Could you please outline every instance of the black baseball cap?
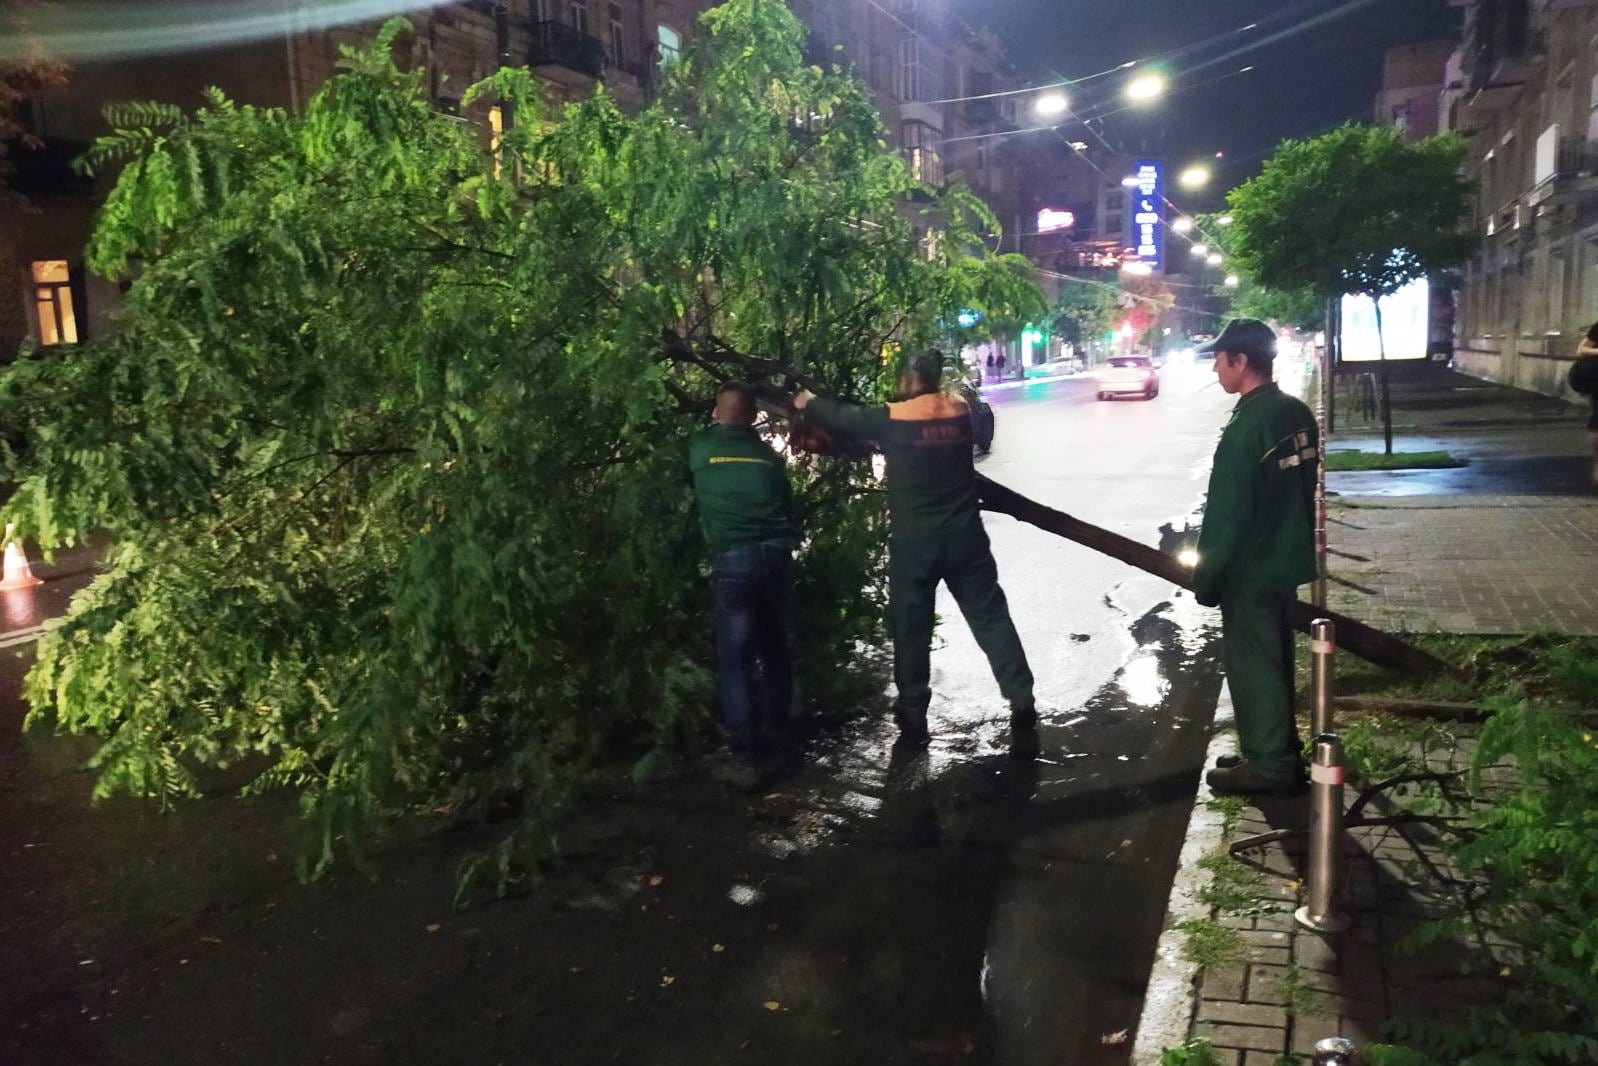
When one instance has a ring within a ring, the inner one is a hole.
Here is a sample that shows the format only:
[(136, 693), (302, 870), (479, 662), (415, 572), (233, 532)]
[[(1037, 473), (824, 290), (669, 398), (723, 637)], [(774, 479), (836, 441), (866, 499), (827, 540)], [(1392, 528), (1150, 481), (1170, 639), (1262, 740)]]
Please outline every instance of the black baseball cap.
[(1265, 322), (1256, 319), (1233, 319), (1215, 339), (1196, 348), (1196, 352), (1202, 354), (1214, 354), (1222, 351), (1234, 354), (1251, 355), (1257, 358), (1270, 360), (1275, 358), (1277, 351), (1277, 336)]

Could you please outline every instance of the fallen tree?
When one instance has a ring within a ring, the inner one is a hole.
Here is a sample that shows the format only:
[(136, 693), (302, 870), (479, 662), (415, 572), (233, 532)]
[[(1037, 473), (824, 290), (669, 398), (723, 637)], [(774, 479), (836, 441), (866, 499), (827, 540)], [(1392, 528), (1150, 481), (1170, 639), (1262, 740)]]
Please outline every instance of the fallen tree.
[[(982, 508), (1007, 515), (1110, 556), (1191, 591), (1191, 570), (1168, 554), (1039, 503), (989, 479), (978, 476)], [(1326, 618), (1335, 622), (1338, 646), (1376, 664), (1416, 674), (1428, 674), (1446, 671), (1447, 665), (1425, 651), (1338, 612), (1300, 601), (1294, 605), (1293, 619), (1296, 629), (1307, 633), (1313, 620)]]

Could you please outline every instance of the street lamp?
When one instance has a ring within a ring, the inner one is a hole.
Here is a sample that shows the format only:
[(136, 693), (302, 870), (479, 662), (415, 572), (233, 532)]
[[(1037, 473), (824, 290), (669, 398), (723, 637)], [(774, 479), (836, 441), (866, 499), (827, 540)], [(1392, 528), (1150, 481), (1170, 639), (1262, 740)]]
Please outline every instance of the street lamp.
[(1235, 288), (1239, 286), (1240, 282), (1239, 276), (1235, 274), (1229, 274), (1224, 280), (1224, 286), (1231, 288)]
[(1165, 92), (1167, 85), (1166, 79), (1156, 71), (1145, 71), (1132, 79), (1126, 86), (1125, 95), (1128, 101), (1134, 104), (1143, 104), (1155, 100)]
[(1138, 187), (1141, 183), (1141, 179), (1135, 175), (1129, 175), (1120, 180), (1123, 187), (1132, 188)]
[(1211, 266), (1218, 266), (1222, 264), (1223, 258), (1221, 254), (1217, 253), (1210, 253), (1205, 261)]
[(1045, 118), (1061, 116), (1069, 109), (1069, 99), (1064, 93), (1056, 91), (1050, 91), (1038, 97), (1034, 105), (1034, 110), (1037, 115)]
[(1186, 217), (1179, 217), (1171, 223), (1172, 230), (1180, 234), (1185, 234), (1191, 232), (1193, 228), (1193, 223), (1191, 219)]
[(1233, 224), (1235, 220), (1233, 215), (1227, 214), (1219, 217), (1217, 221), (1220, 226), (1228, 226)]
[(1200, 164), (1188, 167), (1181, 172), (1178, 179), (1181, 186), (1190, 189), (1202, 188), (1209, 183), (1211, 176), (1210, 168)]
[(1197, 257), (1201, 257), (1208, 254), (1208, 246), (1202, 243), (1196, 243), (1191, 246), (1191, 254)]

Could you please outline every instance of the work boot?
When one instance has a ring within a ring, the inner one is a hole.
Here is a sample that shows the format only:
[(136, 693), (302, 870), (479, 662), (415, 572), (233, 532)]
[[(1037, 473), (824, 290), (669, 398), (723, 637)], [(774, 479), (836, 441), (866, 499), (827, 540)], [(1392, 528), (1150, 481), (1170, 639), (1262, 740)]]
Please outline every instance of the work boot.
[(1278, 779), (1264, 776), (1258, 773), (1245, 759), (1232, 766), (1212, 770), (1206, 774), (1205, 780), (1213, 792), (1220, 795), (1265, 795), (1288, 796), (1302, 794), (1306, 786), (1300, 778)]
[(765, 785), (766, 773), (753, 759), (744, 754), (736, 752), (725, 752), (713, 758), (708, 771), (715, 780), (739, 792), (752, 793), (759, 791)]
[(930, 744), (930, 734), (927, 726), (925, 712), (918, 714), (909, 714), (896, 710), (894, 716), (900, 732), (894, 746), (912, 750), (926, 749)]
[(1038, 716), (1035, 701), (1028, 701), (1024, 703), (1011, 704), (1010, 725), (1013, 730), (1035, 730), (1038, 722)]

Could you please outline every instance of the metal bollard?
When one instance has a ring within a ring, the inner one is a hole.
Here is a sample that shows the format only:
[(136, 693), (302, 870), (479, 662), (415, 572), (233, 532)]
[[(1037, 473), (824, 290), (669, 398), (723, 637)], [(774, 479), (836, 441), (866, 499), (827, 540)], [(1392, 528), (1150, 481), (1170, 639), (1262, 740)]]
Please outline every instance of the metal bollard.
[(1344, 772), (1342, 747), (1336, 734), (1324, 734), (1316, 737), (1311, 772), (1312, 805), (1311, 814), (1308, 888), (1310, 902), (1296, 911), (1295, 918), (1301, 925), (1318, 932), (1339, 932), (1348, 928), (1352, 922), (1337, 906), (1344, 813), (1342, 799)]
[(1311, 734), (1316, 737), (1335, 732), (1333, 721), (1334, 693), (1334, 669), (1333, 660), (1336, 650), (1335, 624), (1327, 619), (1316, 619), (1311, 623), (1309, 648), (1311, 653), (1311, 691), (1313, 702), (1311, 713)]
[(1334, 1037), (1321, 1040), (1316, 1044), (1314, 1054), (1314, 1066), (1353, 1066), (1356, 1061), (1357, 1049), (1352, 1041), (1341, 1037)]

